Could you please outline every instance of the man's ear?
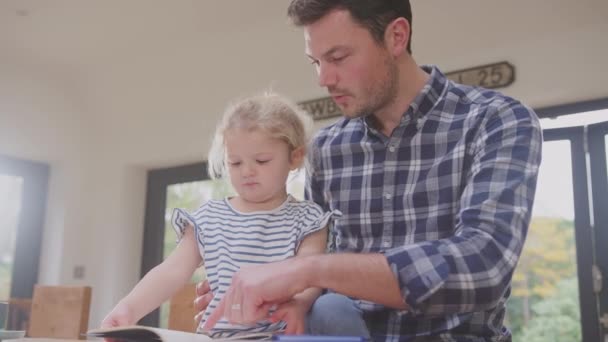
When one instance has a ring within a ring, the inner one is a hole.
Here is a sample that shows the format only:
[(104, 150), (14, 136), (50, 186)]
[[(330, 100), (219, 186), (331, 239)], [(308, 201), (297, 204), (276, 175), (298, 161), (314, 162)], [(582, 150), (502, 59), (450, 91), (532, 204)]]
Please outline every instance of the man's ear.
[(385, 32), (385, 39), (386, 47), (391, 54), (396, 57), (402, 55), (405, 50), (406, 52), (411, 35), (410, 36), (411, 27), (410, 23), (403, 17), (397, 18), (387, 25)]
[(302, 146), (295, 149), (291, 152), (290, 159), (290, 168), (291, 170), (295, 170), (299, 169), (302, 165), (305, 157), (306, 149), (304, 146)]

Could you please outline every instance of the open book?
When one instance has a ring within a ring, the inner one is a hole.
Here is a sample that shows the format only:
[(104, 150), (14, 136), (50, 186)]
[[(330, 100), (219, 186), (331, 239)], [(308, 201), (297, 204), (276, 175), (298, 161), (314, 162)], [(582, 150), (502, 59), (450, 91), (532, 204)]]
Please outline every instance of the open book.
[(206, 335), (165, 329), (142, 326), (125, 326), (120, 327), (89, 330), (85, 336), (89, 337), (108, 338), (120, 341), (131, 341), (135, 342), (144, 341), (184, 342), (234, 341), (241, 340), (264, 339), (271, 339), (272, 333), (253, 333), (246, 335), (239, 335), (234, 337), (224, 338), (212, 338)]

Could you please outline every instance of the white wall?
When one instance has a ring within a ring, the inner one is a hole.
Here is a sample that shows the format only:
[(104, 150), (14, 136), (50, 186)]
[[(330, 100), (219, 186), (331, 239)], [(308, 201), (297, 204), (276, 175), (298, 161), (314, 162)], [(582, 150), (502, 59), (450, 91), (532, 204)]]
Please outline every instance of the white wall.
[[(139, 276), (145, 197), (146, 170), (153, 168), (180, 165), (203, 160), (215, 122), (229, 99), (271, 86), (297, 100), (326, 96), (324, 90), (317, 88), (312, 67), (307, 65), (301, 31), (290, 27), (283, 15), (284, 7), (272, 7), (259, 12), (258, 26), (200, 37), (195, 34), (160, 46), (146, 45), (139, 55), (115, 54), (88, 70), (26, 65), (15, 59), (0, 62), (0, 153), (51, 163), (51, 178), (40, 277), (42, 283), (89, 284), (94, 287), (91, 324), (96, 325), (117, 300), (133, 286)], [(503, 91), (536, 107), (607, 97), (608, 45), (603, 37), (608, 31), (608, 2), (600, 0), (547, 0), (502, 2), (482, 0), (441, 1), (437, 0), (415, 0), (414, 6), (414, 55), (419, 62), (437, 64), (446, 71), (504, 60), (511, 62), (517, 69), (516, 83)], [(77, 281), (71, 277), (74, 265), (86, 266), (85, 280)], [(237, 25), (227, 16), (226, 25)]]
[(51, 167), (46, 218), (41, 256), (39, 280), (44, 283), (55, 284), (61, 283), (69, 274), (66, 262), (72, 251), (73, 246), (65, 243), (71, 235), (72, 230), (82, 227), (86, 217), (83, 213), (87, 205), (80, 199), (84, 192), (83, 180), (86, 176), (86, 164), (83, 151), (90, 142), (86, 139), (86, 128), (81, 117), (82, 106), (76, 97), (78, 93), (76, 85), (69, 77), (69, 73), (50, 71), (35, 65), (25, 65), (20, 61), (4, 59), (0, 62), (0, 154), (48, 163)]
[(608, 44), (605, 36), (608, 31), (608, 2), (604, 0), (571, 1), (567, 0), (501, 1), (470, 0), (451, 2), (436, 0), (413, 0), (414, 18), (414, 54), (419, 62), (437, 64), (447, 71), (504, 60), (516, 65), (516, 83), (503, 91), (537, 108), (541, 107), (604, 97), (608, 95), (605, 81), (608, 76)]

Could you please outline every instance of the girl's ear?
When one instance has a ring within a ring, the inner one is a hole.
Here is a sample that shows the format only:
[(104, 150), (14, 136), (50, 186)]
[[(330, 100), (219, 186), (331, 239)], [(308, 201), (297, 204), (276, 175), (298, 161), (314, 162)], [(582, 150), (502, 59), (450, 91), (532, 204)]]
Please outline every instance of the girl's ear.
[(304, 146), (295, 149), (291, 152), (290, 159), (290, 169), (292, 170), (296, 170), (300, 168), (301, 167), (305, 157), (306, 149)]

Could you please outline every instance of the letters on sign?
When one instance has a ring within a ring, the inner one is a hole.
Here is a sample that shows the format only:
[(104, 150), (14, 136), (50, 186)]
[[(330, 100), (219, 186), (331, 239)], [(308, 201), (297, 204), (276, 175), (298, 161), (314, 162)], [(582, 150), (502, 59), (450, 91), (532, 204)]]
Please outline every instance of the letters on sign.
[(339, 108), (335, 103), (331, 97), (324, 97), (299, 103), (302, 109), (303, 109), (311, 115), (314, 120), (320, 120), (338, 116), (342, 114)]

